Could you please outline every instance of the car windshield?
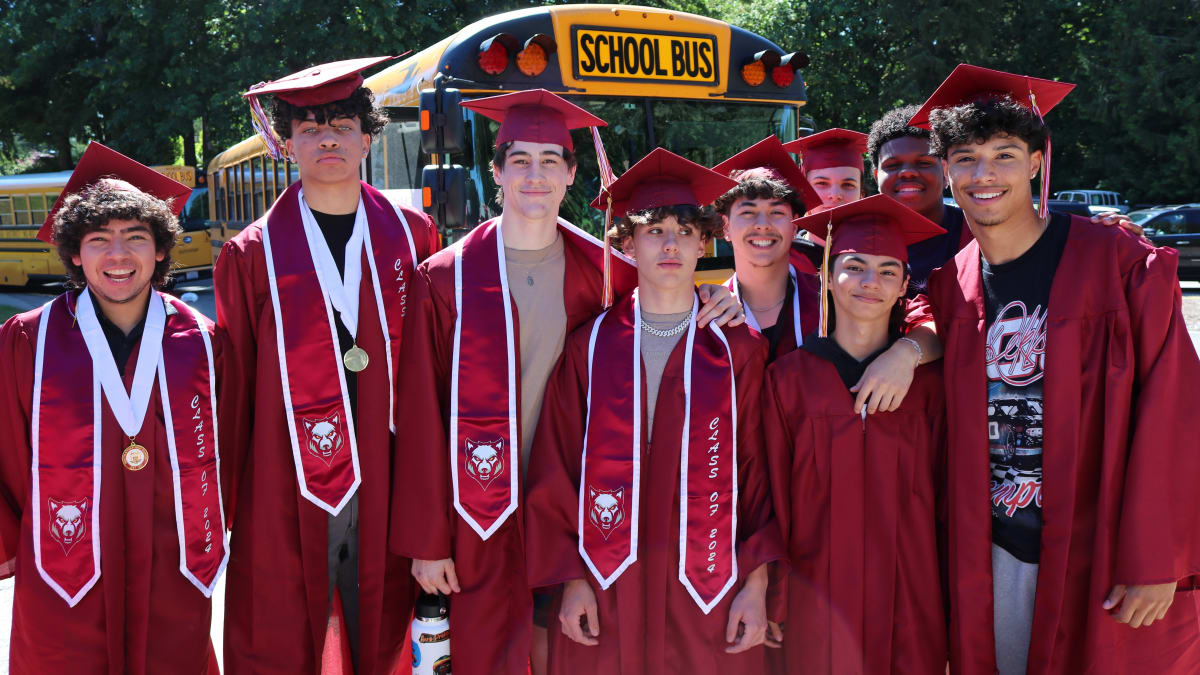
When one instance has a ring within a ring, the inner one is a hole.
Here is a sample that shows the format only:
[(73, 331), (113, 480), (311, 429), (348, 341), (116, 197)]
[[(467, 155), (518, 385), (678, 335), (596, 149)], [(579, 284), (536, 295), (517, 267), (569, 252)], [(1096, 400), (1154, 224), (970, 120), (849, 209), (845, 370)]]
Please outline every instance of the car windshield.
[(1154, 216), (1163, 211), (1156, 210), (1140, 210), (1130, 212), (1126, 215), (1136, 224), (1141, 225)]
[[(630, 99), (586, 99), (571, 99), (608, 123), (600, 131), (606, 155), (617, 177), (655, 147), (662, 147), (705, 166), (711, 166), (775, 133), (785, 143), (797, 137), (797, 108), (789, 105)], [(568, 190), (560, 211), (562, 217), (598, 236), (602, 227), (603, 214), (589, 206), (601, 187), (593, 142), (576, 132), (576, 154), (578, 165), (575, 181)], [(474, 124), (475, 165), (486, 167), (497, 126), (493, 121), (486, 124)], [(493, 203), (495, 187), (491, 177), (476, 173), (481, 179), (480, 198), (494, 215), (499, 214)], [(487, 148), (486, 158), (481, 156), (479, 148)], [(473, 116), (476, 123), (484, 118)]]

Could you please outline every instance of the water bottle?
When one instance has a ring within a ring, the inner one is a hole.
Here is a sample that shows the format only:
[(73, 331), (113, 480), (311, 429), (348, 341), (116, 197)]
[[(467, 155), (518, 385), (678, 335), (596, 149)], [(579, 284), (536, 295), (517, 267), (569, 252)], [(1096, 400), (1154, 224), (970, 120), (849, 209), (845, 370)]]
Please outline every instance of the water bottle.
[(413, 668), (412, 675), (447, 675), (451, 673), (450, 650), (450, 637), (447, 598), (440, 593), (436, 595), (421, 593), (417, 602), (411, 629)]

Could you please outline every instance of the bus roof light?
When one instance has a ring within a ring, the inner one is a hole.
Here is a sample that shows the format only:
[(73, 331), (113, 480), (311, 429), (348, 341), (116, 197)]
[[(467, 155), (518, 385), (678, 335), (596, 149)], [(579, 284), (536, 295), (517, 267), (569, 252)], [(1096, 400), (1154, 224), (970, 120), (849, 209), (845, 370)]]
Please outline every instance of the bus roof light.
[(556, 52), (556, 44), (553, 38), (545, 34), (536, 34), (524, 43), (523, 48), (516, 56), (517, 67), (522, 73), (530, 77), (535, 77), (541, 74), (548, 64), (548, 56)]
[(793, 52), (780, 57), (778, 65), (771, 68), (771, 74), (772, 80), (779, 88), (786, 88), (792, 84), (795, 78), (795, 71), (803, 67), (807, 66), (809, 61), (807, 55), (801, 52)]
[(764, 50), (755, 54), (742, 65), (741, 72), (743, 80), (750, 86), (758, 86), (764, 82), (768, 71), (773, 69), (779, 65), (781, 58), (779, 54), (772, 50)]
[(479, 66), (486, 74), (494, 76), (499, 75), (507, 69), (510, 53), (515, 52), (518, 44), (512, 36), (504, 33), (500, 33), (482, 42), (479, 47), (479, 52), (477, 60)]

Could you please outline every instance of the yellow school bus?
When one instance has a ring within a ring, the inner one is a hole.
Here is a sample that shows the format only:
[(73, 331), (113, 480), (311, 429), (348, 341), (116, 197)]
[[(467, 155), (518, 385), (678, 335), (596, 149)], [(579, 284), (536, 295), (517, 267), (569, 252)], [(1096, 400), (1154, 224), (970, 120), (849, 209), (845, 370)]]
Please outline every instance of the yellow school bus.
[[(430, 206), (422, 198), (422, 169), (430, 164), (460, 164), (468, 174), (464, 212), (453, 230), (439, 223), (450, 240), (498, 213), (489, 167), (497, 124), (461, 107), (445, 113), (460, 116), (466, 133), (462, 151), (441, 156), (422, 150), (420, 91), (434, 87), (436, 75), (467, 99), (537, 88), (550, 90), (593, 112), (609, 124), (601, 132), (609, 160), (618, 175), (658, 145), (709, 167), (773, 133), (788, 142), (812, 127), (804, 115), (805, 81), (798, 69), (808, 61), (803, 54), (787, 51), (758, 35), (722, 21), (681, 12), (626, 5), (590, 4), (538, 7), (496, 15), (477, 22), (366, 79), (366, 83), (391, 118), (362, 167), (363, 178), (398, 202), (415, 207)], [(257, 136), (237, 144), (214, 158), (209, 166), (211, 231), (214, 254), (223, 242), (265, 212), (278, 194), (297, 178), (294, 167), (271, 159)], [(595, 154), (588, 136), (577, 135), (578, 174), (562, 206), (561, 216), (597, 234), (602, 226), (600, 213), (587, 206), (600, 189)], [(701, 270), (732, 267), (730, 248), (720, 241), (710, 251), (720, 259), (701, 261)]]
[[(36, 238), (37, 233), (71, 175), (70, 171), (0, 177), (0, 286), (22, 286), (32, 283), (64, 281), (65, 271), (55, 251), (48, 245)], [(193, 191), (180, 217), (183, 232), (172, 253), (176, 266), (175, 279), (193, 279), (211, 273), (211, 257), (206, 213), (208, 205), (206, 190), (200, 187)], [(175, 166), (157, 166), (152, 168), (177, 181), (193, 187), (198, 183), (195, 167)]]

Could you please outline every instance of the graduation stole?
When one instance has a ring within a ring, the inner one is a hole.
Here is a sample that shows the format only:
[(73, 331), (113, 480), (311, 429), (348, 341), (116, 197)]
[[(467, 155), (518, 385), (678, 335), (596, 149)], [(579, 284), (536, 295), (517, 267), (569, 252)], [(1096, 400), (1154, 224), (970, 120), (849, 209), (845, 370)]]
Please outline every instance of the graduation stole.
[[(498, 217), (479, 225), (454, 246), (455, 312), (450, 396), (449, 446), (454, 508), (483, 541), (488, 539), (518, 507), (519, 454), (520, 442), (518, 430), (520, 411), (518, 407), (519, 363), (516, 350), (518, 340), (506, 270), (503, 235)], [(603, 265), (603, 243), (560, 217), (558, 231), (581, 249), (599, 272)], [(629, 258), (614, 252), (613, 280), (619, 291), (632, 286), (637, 273)]]
[[(150, 455), (131, 440), (142, 430), (156, 374), (172, 471), (181, 573), (208, 598), (228, 560), (219, 475), (215, 376), (210, 335), (212, 323), (176, 298), (156, 292), (151, 297), (131, 391), (127, 393), (86, 288), (78, 297), (67, 293), (42, 306), (36, 347), (32, 414), (31, 509), (35, 563), (39, 575), (69, 606), (75, 606), (100, 578), (100, 509), (102, 464), (106, 456), (116, 459), (120, 448), (103, 447), (102, 418), (106, 402), (141, 461), (125, 463), (131, 471), (144, 467)], [(176, 310), (169, 317), (163, 303)]]
[[(796, 347), (800, 347), (803, 342), (803, 330), (801, 318), (800, 296), (802, 291), (796, 270), (790, 264), (788, 270), (793, 286), (792, 311), (793, 325)], [(743, 305), (747, 325), (761, 334), (762, 329), (748, 304), (741, 300), (736, 271), (727, 282), (726, 286), (737, 301)]]
[[(313, 219), (299, 182), (289, 187), (273, 205), (261, 230), (274, 315), (285, 411), (299, 488), (305, 499), (335, 516), (351, 498), (361, 481), (354, 417), (348, 397), (335, 320), (342, 320), (353, 337), (357, 334), (358, 297), (362, 274), (361, 258), (346, 260), (345, 284), (336, 283), (337, 269), (329, 270), (333, 257), (344, 252), (330, 252), (314, 221), (306, 228), (304, 219)], [(402, 212), (375, 189), (362, 182), (357, 218), (365, 223), (356, 226), (355, 242), (360, 234), (385, 345), (384, 354), (368, 354), (371, 362), (388, 370), (389, 428), (395, 433), (393, 344), (399, 345), (408, 290), (417, 257), (411, 231)]]
[[(608, 588), (637, 558), (641, 476), (642, 402), (641, 320), (636, 290), (633, 296), (594, 320), (589, 341), (588, 373), (589, 377), (588, 406), (579, 489), (578, 525), (579, 553), (603, 590)], [(736, 581), (737, 486), (736, 395), (731, 353), (727, 340), (717, 325), (697, 332), (694, 299), (692, 320), (685, 338), (684, 376), (685, 414), (680, 447), (679, 580), (705, 615), (717, 605)]]

